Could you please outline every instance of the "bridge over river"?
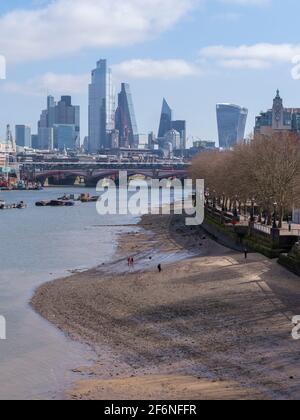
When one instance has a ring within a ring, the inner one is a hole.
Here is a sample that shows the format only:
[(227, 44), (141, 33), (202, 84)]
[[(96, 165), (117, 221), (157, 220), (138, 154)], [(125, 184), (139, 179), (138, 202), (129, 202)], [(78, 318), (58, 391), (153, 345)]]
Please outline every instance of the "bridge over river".
[(112, 163), (82, 162), (31, 162), (29, 163), (21, 163), (20, 168), (21, 178), (25, 180), (40, 182), (44, 185), (47, 181), (49, 185), (73, 185), (78, 181), (88, 186), (96, 186), (99, 180), (109, 178), (118, 181), (120, 171), (127, 171), (128, 177), (141, 176), (152, 179), (167, 179), (176, 178), (183, 179), (187, 177), (190, 164), (182, 163)]

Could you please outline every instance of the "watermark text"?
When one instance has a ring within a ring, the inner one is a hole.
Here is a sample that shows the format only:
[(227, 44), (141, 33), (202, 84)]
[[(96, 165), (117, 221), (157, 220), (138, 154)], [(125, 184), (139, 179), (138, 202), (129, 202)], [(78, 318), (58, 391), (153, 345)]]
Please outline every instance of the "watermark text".
[(6, 60), (4, 56), (2, 55), (0, 55), (0, 81), (2, 78), (2, 80), (6, 79)]
[(0, 315), (0, 340), (6, 340), (6, 321), (5, 317)]
[[(147, 214), (157, 215), (161, 213), (165, 215), (175, 214), (187, 216), (185, 221), (187, 226), (198, 226), (202, 224), (204, 220), (204, 205), (205, 201), (204, 180), (196, 180), (186, 179), (182, 181), (178, 179), (166, 180), (153, 179), (150, 181), (139, 179), (128, 181), (128, 175), (127, 171), (120, 171), (118, 181), (118, 187), (115, 181), (110, 179), (99, 181), (97, 185), (97, 192), (101, 193), (97, 205), (97, 211), (100, 216), (111, 215), (126, 215), (139, 216)], [(161, 203), (161, 208), (158, 204)]]
[(294, 340), (300, 340), (300, 316), (295, 316), (292, 321), (294, 327), (292, 331), (292, 336)]

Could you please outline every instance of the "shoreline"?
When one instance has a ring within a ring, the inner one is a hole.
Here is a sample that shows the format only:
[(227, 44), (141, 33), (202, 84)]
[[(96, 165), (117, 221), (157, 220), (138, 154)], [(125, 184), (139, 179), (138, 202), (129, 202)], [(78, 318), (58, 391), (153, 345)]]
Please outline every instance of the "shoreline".
[[(78, 374), (78, 381), (71, 390), (66, 390), (66, 399), (271, 399), (275, 398), (296, 399), (300, 397), (300, 373), (296, 354), (300, 344), (291, 340), (291, 317), (296, 314), (288, 310), (287, 302), (300, 311), (300, 300), (295, 276), (258, 254), (251, 254), (247, 263), (243, 260), (243, 256), (218, 244), (199, 228), (186, 228), (180, 216), (144, 216), (134, 232), (121, 234), (115, 261), (96, 268), (45, 284), (36, 290), (31, 303), (36, 311), (74, 340), (87, 344), (96, 352), (98, 362), (93, 366), (80, 367), (72, 371)], [(127, 256), (135, 256), (135, 269), (128, 270)], [(161, 275), (157, 273), (157, 263), (163, 264), (163, 271)], [(285, 289), (280, 282), (283, 276), (288, 283)], [(253, 306), (247, 311), (243, 310), (253, 301)], [(283, 368), (279, 373), (276, 363)], [(279, 348), (285, 357), (278, 355)]]

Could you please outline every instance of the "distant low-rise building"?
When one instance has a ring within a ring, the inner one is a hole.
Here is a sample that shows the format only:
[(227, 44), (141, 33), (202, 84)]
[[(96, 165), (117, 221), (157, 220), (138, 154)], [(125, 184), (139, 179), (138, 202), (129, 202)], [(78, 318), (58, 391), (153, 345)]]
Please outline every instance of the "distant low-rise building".
[(173, 129), (172, 129), (166, 133), (164, 137), (164, 143), (171, 144), (172, 146), (172, 150), (180, 150), (181, 148), (181, 137), (179, 132)]
[(216, 142), (213, 141), (197, 140), (193, 142), (193, 148), (197, 149), (208, 150), (212, 150), (216, 149)]
[(0, 143), (0, 174), (4, 173), (3, 172), (3, 168), (5, 168), (7, 160), (7, 157), (8, 155), (6, 151), (6, 144), (2, 143)]

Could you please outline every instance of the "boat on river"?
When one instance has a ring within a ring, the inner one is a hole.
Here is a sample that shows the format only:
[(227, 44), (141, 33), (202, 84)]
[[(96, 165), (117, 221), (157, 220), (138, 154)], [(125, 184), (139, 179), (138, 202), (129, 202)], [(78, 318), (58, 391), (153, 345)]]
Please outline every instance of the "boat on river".
[(8, 204), (4, 203), (6, 202), (2, 200), (0, 200), (0, 210), (20, 209), (24, 209), (27, 208), (27, 205), (22, 201), (18, 203)]
[(81, 194), (80, 199), (81, 202), (84, 203), (97, 202), (99, 198), (99, 196), (92, 196), (88, 193), (86, 194)]
[(36, 206), (39, 207), (70, 207), (75, 205), (76, 204), (72, 201), (55, 200), (52, 200), (48, 201), (42, 201), (36, 202)]

